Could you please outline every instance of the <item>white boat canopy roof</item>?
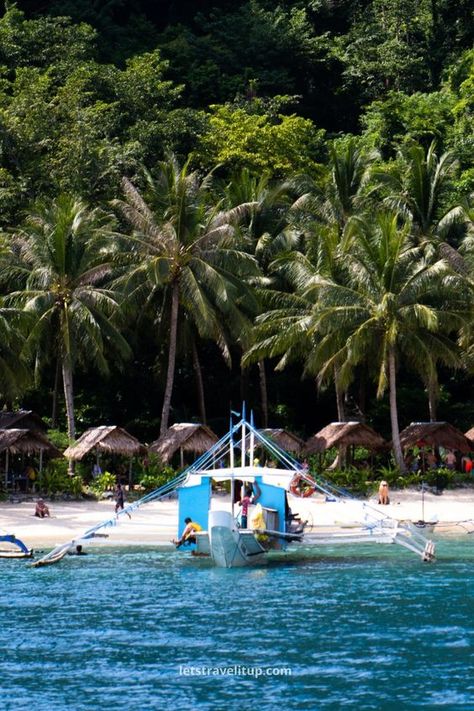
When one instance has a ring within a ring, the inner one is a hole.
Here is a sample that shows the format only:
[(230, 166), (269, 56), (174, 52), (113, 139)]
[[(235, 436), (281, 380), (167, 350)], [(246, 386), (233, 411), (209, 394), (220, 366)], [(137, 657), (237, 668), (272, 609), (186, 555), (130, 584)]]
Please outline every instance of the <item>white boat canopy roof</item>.
[(231, 480), (241, 480), (246, 482), (253, 483), (257, 477), (261, 479), (263, 483), (286, 489), (287, 491), (291, 481), (298, 472), (295, 470), (256, 466), (249, 466), (219, 467), (212, 469), (199, 470), (189, 473), (183, 485), (181, 486), (194, 486), (200, 484), (203, 478), (211, 478), (219, 482)]

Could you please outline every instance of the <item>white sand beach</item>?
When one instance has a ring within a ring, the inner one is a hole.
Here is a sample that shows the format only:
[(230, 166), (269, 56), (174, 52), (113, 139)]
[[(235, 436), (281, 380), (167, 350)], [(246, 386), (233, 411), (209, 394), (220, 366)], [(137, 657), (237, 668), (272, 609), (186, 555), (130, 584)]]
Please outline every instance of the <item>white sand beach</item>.
[[(78, 540), (87, 529), (114, 516), (114, 505), (113, 501), (48, 502), (52, 518), (39, 519), (34, 516), (34, 501), (25, 501), (21, 503), (0, 503), (0, 528), (2, 532), (13, 533), (32, 549), (50, 548), (70, 540)], [(439, 496), (425, 492), (423, 510), (421, 492), (413, 490), (394, 491), (391, 495), (391, 503), (386, 506), (378, 506), (375, 499), (369, 499), (366, 503), (387, 515), (400, 520), (420, 521), (437, 521), (436, 533), (461, 533), (471, 527), (474, 531), (474, 489), (460, 489), (446, 492)], [(148, 503), (133, 511), (131, 519), (122, 515), (114, 526), (101, 530), (107, 537), (89, 541), (87, 545), (171, 545), (170, 540), (177, 535), (178, 519), (178, 507), (176, 499)], [(321, 495), (316, 495), (307, 500), (289, 496), (289, 502), (293, 512), (298, 513), (313, 526), (343, 526), (361, 520), (361, 501), (350, 500), (329, 502)], [(230, 508), (229, 497), (220, 496), (213, 499), (213, 508)], [(463, 522), (462, 528), (455, 525)]]

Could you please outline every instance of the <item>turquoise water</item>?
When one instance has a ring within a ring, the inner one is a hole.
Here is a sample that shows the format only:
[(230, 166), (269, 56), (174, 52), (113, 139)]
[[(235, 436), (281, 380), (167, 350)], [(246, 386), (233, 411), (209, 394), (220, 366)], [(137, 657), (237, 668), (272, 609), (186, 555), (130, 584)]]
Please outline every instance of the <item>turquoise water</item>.
[[(327, 548), (323, 555), (252, 569), (219, 570), (183, 554), (157, 550), (96, 551), (85, 557), (71, 557), (56, 566), (39, 570), (29, 569), (24, 561), (1, 561), (3, 589), (0, 611), (2, 636), (0, 710), (45, 709), (81, 711), (103, 708), (124, 709), (272, 710), (277, 709), (474, 709), (474, 602), (473, 595), (474, 535), (438, 543), (438, 562), (429, 566), (399, 547)], [(240, 676), (215, 676), (217, 667), (251, 668), (251, 674)], [(189, 667), (212, 667), (208, 676), (197, 676)], [(256, 677), (255, 667), (262, 668), (262, 676)], [(275, 667), (281, 674), (266, 675)]]

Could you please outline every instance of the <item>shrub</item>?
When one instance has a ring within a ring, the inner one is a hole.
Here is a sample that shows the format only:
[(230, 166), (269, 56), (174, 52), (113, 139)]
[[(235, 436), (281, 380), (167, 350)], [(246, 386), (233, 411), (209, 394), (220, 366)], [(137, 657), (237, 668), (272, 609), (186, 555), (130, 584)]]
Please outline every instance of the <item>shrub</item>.
[(151, 454), (148, 459), (140, 463), (137, 468), (137, 473), (140, 486), (147, 491), (151, 491), (162, 486), (175, 477), (175, 472), (173, 468), (164, 464), (158, 456)]
[(77, 497), (82, 496), (83, 486), (83, 481), (81, 475), (70, 476), (67, 471), (68, 464), (67, 460), (58, 458), (50, 461), (42, 472), (38, 476), (38, 482), (39, 490), (47, 496), (51, 496), (62, 493)]
[(105, 491), (110, 490), (114, 488), (116, 483), (116, 476), (108, 471), (105, 471), (92, 482), (89, 487), (92, 493), (98, 498), (99, 498), (103, 495)]

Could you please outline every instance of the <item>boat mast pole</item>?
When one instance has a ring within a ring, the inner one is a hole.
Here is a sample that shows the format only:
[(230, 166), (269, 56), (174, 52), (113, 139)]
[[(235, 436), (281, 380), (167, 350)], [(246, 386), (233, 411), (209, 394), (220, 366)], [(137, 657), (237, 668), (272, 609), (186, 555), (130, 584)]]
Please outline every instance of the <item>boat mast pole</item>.
[[(241, 442), (241, 459), (242, 473), (244, 477), (244, 473), (246, 464), (246, 438), (245, 415), (246, 417), (245, 408), (245, 403), (244, 401), (242, 412), (242, 419)], [(245, 491), (246, 483), (244, 479), (242, 481), (241, 499), (243, 496)]]
[(234, 495), (235, 491), (234, 478), (234, 448), (232, 420), (232, 414), (230, 420), (230, 430), (229, 451), (231, 475), (231, 508), (232, 518), (234, 518)]
[(252, 467), (254, 463), (254, 443), (255, 445), (254, 439), (255, 441), (254, 432), (254, 424), (253, 411), (251, 411), (250, 420), (250, 442), (249, 463)]

